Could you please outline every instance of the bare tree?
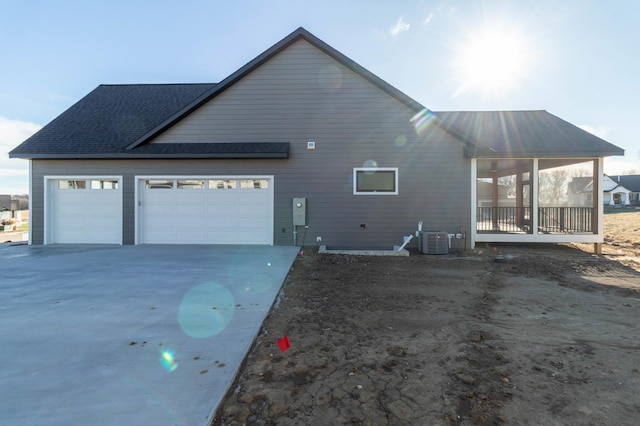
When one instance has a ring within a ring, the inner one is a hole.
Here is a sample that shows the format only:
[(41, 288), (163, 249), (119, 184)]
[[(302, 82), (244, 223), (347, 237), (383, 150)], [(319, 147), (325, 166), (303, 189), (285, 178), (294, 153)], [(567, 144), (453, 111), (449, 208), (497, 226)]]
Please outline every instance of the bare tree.
[(498, 185), (500, 185), (506, 188), (507, 188), (507, 196), (511, 198), (516, 196), (517, 189), (516, 188), (516, 177), (515, 175), (512, 175), (508, 176), (498, 177)]
[(567, 183), (570, 177), (569, 170), (561, 168), (541, 171), (539, 175), (539, 205), (544, 207), (561, 206), (565, 205), (567, 201)]

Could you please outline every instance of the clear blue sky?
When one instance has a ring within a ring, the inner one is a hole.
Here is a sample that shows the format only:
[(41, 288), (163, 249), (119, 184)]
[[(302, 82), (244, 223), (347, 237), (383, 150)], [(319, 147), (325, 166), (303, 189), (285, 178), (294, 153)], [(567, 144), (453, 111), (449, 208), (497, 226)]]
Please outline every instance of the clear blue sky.
[(635, 0), (499, 1), (406, 0), (242, 1), (185, 0), (33, 1), (0, 0), (0, 193), (27, 193), (27, 160), (8, 159), (7, 152), (101, 83), (165, 83), (218, 82), (300, 26), (301, 26), (432, 110), (519, 110), (544, 109), (625, 149), (626, 155), (605, 160), (605, 173), (617, 174), (632, 170), (640, 174), (640, 138), (637, 130), (640, 90), (640, 2)]

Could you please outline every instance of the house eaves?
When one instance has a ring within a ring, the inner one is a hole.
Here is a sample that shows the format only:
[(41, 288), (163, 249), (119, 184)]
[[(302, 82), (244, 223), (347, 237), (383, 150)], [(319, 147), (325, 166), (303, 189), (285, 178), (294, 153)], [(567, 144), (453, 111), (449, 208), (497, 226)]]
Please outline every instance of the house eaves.
[(101, 153), (48, 153), (32, 154), (29, 158), (36, 159), (164, 159), (285, 159), (289, 157), (289, 142), (261, 142), (257, 143), (168, 143), (143, 145), (134, 150), (117, 152)]

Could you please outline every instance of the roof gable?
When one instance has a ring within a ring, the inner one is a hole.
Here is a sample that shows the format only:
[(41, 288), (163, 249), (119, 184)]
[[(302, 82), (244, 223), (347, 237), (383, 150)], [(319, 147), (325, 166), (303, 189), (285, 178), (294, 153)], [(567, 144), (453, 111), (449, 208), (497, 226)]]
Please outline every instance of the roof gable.
[(229, 88), (253, 71), (296, 42), (301, 39), (306, 41), (363, 78), (398, 100), (416, 112), (427, 109), (418, 102), (386, 82), (304, 29), (300, 27), (216, 85), (168, 118), (164, 122), (153, 128), (129, 145), (126, 149), (132, 149), (145, 143), (182, 119), (198, 108)]

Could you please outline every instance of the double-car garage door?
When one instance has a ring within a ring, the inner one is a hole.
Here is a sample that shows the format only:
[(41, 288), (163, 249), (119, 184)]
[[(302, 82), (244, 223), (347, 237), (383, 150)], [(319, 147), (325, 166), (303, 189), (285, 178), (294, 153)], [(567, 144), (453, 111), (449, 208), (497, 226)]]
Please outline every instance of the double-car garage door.
[(220, 178), (151, 178), (139, 179), (139, 233), (139, 243), (148, 244), (273, 244), (273, 187), (271, 178), (251, 177), (234, 178), (222, 177)]
[[(159, 177), (136, 178), (135, 205), (135, 242), (140, 244), (273, 244), (273, 177)], [(49, 179), (47, 201), (48, 211), (45, 225), (46, 243), (96, 243), (121, 244), (123, 239), (122, 183), (120, 178), (74, 178)]]

